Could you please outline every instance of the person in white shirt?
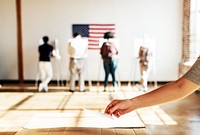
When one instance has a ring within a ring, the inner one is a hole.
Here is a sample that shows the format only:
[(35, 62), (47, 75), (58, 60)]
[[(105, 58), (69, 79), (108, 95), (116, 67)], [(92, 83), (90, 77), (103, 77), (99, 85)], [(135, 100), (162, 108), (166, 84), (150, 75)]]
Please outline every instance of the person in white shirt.
[(69, 91), (72, 92), (76, 91), (75, 90), (75, 85), (76, 75), (78, 72), (79, 86), (79, 91), (81, 91), (81, 92), (85, 90), (84, 74), (86, 63), (87, 54), (88, 50), (88, 42), (82, 38), (82, 36), (78, 33), (74, 33), (73, 37), (74, 37), (73, 39), (69, 40), (68, 45), (68, 52), (70, 59), (69, 65), (70, 75), (70, 87)]

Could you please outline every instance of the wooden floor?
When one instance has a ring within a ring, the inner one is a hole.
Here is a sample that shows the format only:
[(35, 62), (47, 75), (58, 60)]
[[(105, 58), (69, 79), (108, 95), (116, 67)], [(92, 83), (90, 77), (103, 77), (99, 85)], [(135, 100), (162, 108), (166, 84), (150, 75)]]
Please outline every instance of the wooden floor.
[[(93, 86), (89, 92), (79, 92), (71, 93), (67, 91), (65, 87), (61, 87), (51, 86), (48, 93), (40, 93), (36, 92), (36, 87), (32, 86), (26, 86), (22, 87), (9, 85), (10, 86), (3, 85), (0, 89), (0, 135), (11, 135), (15, 134), (22, 129), (22, 125), (23, 126), (37, 113), (53, 113), (80, 112), (82, 108), (87, 108), (99, 112), (103, 112), (107, 104), (112, 100), (116, 98), (128, 98), (143, 94), (143, 92), (139, 90), (137, 86), (132, 86), (124, 85), (116, 92), (102, 92), (103, 88), (101, 86), (97, 90), (97, 86)], [(151, 107), (147, 108), (139, 109), (133, 112), (138, 116), (145, 126), (148, 134), (153, 135), (200, 135), (200, 95), (193, 94), (188, 97), (184, 99), (179, 101), (158, 106)], [(150, 87), (150, 90), (154, 89), (154, 87)]]

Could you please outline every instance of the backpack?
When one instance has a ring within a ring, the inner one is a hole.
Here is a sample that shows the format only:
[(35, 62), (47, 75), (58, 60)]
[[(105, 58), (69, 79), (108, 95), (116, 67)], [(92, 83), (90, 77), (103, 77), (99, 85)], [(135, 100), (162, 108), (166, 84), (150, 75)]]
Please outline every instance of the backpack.
[(104, 42), (101, 48), (101, 49), (100, 53), (103, 59), (111, 59), (113, 54), (118, 54), (118, 52), (114, 46), (109, 42)]

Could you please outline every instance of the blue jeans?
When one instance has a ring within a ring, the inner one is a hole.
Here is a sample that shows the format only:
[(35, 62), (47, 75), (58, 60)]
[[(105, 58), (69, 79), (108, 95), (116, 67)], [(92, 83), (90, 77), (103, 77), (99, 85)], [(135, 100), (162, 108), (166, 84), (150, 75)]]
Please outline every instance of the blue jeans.
[(113, 86), (116, 86), (117, 85), (115, 73), (117, 66), (117, 60), (113, 60), (109, 61), (104, 61), (103, 63), (105, 74), (104, 86), (105, 88), (108, 84), (108, 79), (110, 73), (112, 77), (112, 82)]

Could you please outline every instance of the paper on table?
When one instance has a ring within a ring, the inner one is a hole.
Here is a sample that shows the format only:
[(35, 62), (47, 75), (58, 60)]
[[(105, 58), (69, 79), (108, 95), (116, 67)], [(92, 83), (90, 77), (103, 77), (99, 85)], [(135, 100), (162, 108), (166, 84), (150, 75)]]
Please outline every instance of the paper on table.
[(50, 128), (67, 127), (88, 127), (107, 128), (127, 128), (140, 127), (144, 127), (144, 125), (137, 115), (137, 114), (134, 113), (133, 115), (124, 115), (119, 118), (116, 118), (109, 115), (93, 111), (93, 110), (84, 109), (83, 113), (77, 113), (77, 114), (73, 112), (61, 113), (39, 113), (34, 115), (23, 127), (23, 128), (28, 129)]
[(109, 115), (107, 114), (94, 111), (83, 108), (84, 111), (93, 115), (97, 117), (105, 118), (106, 119), (110, 119), (114, 120), (115, 119), (111, 116), (113, 115)]

